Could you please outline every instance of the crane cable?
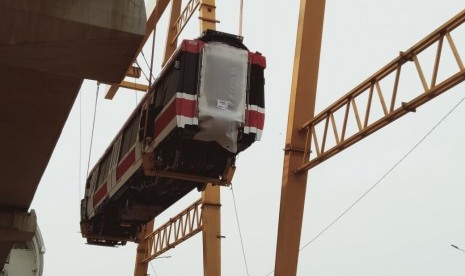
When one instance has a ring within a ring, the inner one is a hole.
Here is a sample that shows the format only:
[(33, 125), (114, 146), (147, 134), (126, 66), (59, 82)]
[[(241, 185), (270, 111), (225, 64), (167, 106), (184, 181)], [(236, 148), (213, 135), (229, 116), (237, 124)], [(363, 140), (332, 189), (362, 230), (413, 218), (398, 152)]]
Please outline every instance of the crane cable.
[(94, 108), (93, 122), (92, 127), (90, 145), (88, 159), (87, 169), (86, 176), (88, 176), (89, 172), (90, 162), (92, 150), (93, 138), (95, 126), (96, 117), (97, 109), (98, 96), (99, 94), (100, 82), (97, 82), (96, 96)]
[(240, 6), (239, 23), (239, 36), (242, 36), (243, 22), (243, 0), (240, 0)]
[(80, 91), (79, 94), (79, 156), (78, 175), (78, 203), (81, 199), (81, 188), (82, 190), (81, 183), (82, 161), (82, 91)]
[(241, 230), (240, 226), (238, 213), (235, 198), (234, 191), (232, 185), (230, 190), (231, 190), (233, 202), (236, 218), (237, 225), (240, 239), (241, 243), (243, 257), (245, 265), (247, 275), (249, 276), (249, 272), (247, 262), (244, 246)]
[(145, 72), (141, 67), (138, 61), (137, 60), (136, 58), (135, 61), (134, 61), (139, 68), (140, 68), (142, 73), (148, 82), (150, 82), (149, 78), (146, 74)]
[[(366, 196), (375, 188), (399, 165), (413, 152), (418, 148), (421, 143), (423, 143), (430, 134), (453, 112), (465, 101), (465, 96), (460, 101), (435, 124), (415, 145), (405, 154), (389, 169), (388, 169), (386, 173), (382, 175), (382, 177), (377, 181), (364, 193), (358, 198), (347, 208), (327, 226), (309, 241), (304, 244), (299, 250), (299, 252), (304, 250), (306, 248), (326, 232), (330, 228), (334, 225), (345, 215), (351, 210)], [(275, 271), (273, 270), (264, 276), (269, 276)]]

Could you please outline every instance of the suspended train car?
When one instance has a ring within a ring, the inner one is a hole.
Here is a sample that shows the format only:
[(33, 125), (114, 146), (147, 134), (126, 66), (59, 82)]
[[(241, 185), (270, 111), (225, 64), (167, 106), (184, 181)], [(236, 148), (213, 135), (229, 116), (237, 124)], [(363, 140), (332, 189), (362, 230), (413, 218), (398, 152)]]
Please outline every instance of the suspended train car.
[(243, 45), (241, 37), (213, 31), (208, 31), (196, 40), (184, 40), (165, 66), (147, 94), (122, 128), (104, 154), (91, 171), (86, 183), (85, 197), (81, 202), (81, 232), (89, 244), (113, 246), (124, 244), (128, 241), (136, 241), (141, 226), (160, 213), (195, 188), (202, 190), (206, 183), (227, 184), (234, 165), (236, 155), (247, 148), (255, 141), (260, 139), (264, 123), (264, 71), (267, 60), (259, 53), (252, 53)]

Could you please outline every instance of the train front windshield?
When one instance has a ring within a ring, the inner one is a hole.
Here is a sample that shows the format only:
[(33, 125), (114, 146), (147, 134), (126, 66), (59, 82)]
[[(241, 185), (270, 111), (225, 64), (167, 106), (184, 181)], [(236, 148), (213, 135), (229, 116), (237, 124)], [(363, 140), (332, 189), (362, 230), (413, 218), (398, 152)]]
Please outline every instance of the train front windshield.
[(221, 43), (209, 43), (203, 48), (200, 75), (200, 83), (198, 96), (199, 112), (199, 125), (200, 131), (195, 135), (194, 139), (205, 141), (217, 141), (222, 147), (231, 152), (237, 153), (237, 145), (238, 129), (244, 125), (245, 117), (247, 82), (248, 58), (248, 51), (240, 49)]

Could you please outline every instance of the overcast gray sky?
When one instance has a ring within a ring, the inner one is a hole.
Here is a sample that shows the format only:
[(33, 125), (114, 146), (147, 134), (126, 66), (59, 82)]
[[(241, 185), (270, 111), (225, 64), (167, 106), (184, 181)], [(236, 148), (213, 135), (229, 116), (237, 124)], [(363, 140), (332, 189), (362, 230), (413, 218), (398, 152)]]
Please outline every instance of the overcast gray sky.
[[(402, 163), (375, 189), (350, 212), (300, 254), (298, 275), (424, 275), (465, 275), (465, 253), (452, 248), (451, 243), (465, 248), (465, 146), (464, 105), (460, 106)], [(233, 183), (250, 276), (266, 276), (274, 267), (284, 142), (285, 138), (299, 1), (250, 1), (244, 0), (244, 42), (252, 50), (260, 51), (267, 57), (266, 82), (266, 123), (262, 140), (238, 157), (236, 174)], [(397, 56), (400, 50), (405, 50), (462, 10), (465, 2), (454, 0), (351, 0), (327, 0), (317, 103), (317, 113)], [(33, 201), (47, 249), (44, 276), (70, 275), (132, 275), (136, 250), (133, 244), (118, 248), (105, 248), (86, 245), (79, 232), (79, 201), (82, 195), (86, 171), (96, 87), (95, 81), (85, 81)], [(465, 95), (465, 85), (462, 84), (370, 137), (310, 171), (308, 184), (301, 244), (306, 244), (379, 179)], [(99, 95), (91, 167), (120, 128), (142, 94), (121, 90), (112, 102), (103, 100), (103, 86)], [(222, 233), (225, 237), (222, 244), (222, 272), (224, 276), (246, 275), (230, 189), (222, 188)], [(149, 267), (149, 275), (202, 275), (202, 241), (200, 234), (165, 254), (172, 257), (151, 261), (156, 273)], [(217, 1), (218, 30), (237, 33), (239, 1)], [(197, 199), (201, 194), (193, 192), (155, 220), (158, 225)], [(161, 57), (166, 26), (162, 21), (157, 32), (157, 61)], [(465, 25), (455, 39), (465, 58)], [(182, 37), (198, 36), (198, 23), (193, 20)]]

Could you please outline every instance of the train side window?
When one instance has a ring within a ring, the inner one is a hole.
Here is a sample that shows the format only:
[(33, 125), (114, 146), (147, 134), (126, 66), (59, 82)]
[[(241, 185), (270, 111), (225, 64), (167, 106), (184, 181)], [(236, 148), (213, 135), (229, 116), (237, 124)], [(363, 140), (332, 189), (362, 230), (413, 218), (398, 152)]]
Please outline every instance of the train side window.
[(160, 112), (163, 105), (164, 97), (165, 92), (163, 88), (163, 85), (161, 85), (156, 89), (155, 94), (156, 92), (155, 105), (155, 116), (157, 116), (159, 112)]
[(110, 166), (110, 168), (114, 168), (117, 164), (120, 150), (121, 142), (121, 134), (118, 139), (116, 141), (113, 146), (112, 153), (111, 161)]
[(91, 176), (88, 181), (88, 182), (90, 185), (90, 187), (86, 187), (86, 189), (89, 188), (91, 189), (88, 191), (92, 192), (95, 191), (96, 187), (97, 178), (98, 172), (97, 168), (96, 170), (94, 170)]
[(101, 186), (108, 175), (110, 165), (111, 155), (110, 153), (107, 153), (103, 160), (100, 164), (100, 167), (98, 179), (98, 183), (97, 187)]
[(138, 119), (137, 121), (138, 116), (134, 116), (131, 121), (130, 123), (126, 128), (123, 133), (123, 138), (120, 155), (118, 159), (119, 160), (125, 156), (133, 145), (135, 144), (138, 130)]
[(165, 94), (164, 101), (163, 105), (165, 106), (175, 95), (178, 92), (180, 84), (179, 83), (179, 75), (180, 77), (179, 71), (175, 70), (171, 70), (166, 76), (163, 86), (164, 86), (164, 92)]

